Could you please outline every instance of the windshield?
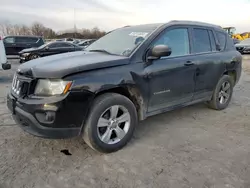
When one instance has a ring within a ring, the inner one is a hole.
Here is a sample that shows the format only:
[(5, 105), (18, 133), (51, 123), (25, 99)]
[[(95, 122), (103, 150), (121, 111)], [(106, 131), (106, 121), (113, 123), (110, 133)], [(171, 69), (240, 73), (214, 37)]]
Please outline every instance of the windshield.
[(246, 39), (240, 42), (242, 44), (249, 44), (250, 46), (250, 38), (248, 39)]
[(84, 50), (89, 51), (97, 51), (99, 50), (103, 52), (105, 51), (111, 54), (117, 55), (128, 56), (132, 53), (135, 48), (140, 44), (156, 29), (159, 24), (147, 24), (149, 25), (134, 26), (130, 27), (126, 27), (115, 30), (107, 34), (98, 40), (93, 43)]

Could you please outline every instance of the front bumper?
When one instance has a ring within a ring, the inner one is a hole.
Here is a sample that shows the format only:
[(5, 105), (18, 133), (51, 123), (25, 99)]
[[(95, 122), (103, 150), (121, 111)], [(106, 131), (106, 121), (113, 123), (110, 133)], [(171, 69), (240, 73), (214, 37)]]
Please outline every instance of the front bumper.
[[(57, 139), (69, 138), (81, 135), (82, 126), (86, 118), (87, 112), (92, 95), (89, 93), (75, 92), (77, 93), (70, 94), (64, 98), (45, 99), (41, 100), (26, 99), (26, 100), (17, 98), (10, 93), (7, 96), (7, 105), (12, 114), (13, 118), (18, 125), (25, 131), (35, 136), (46, 138)], [(46, 122), (46, 113), (53, 113), (53, 118)], [(84, 101), (80, 99), (84, 98)]]

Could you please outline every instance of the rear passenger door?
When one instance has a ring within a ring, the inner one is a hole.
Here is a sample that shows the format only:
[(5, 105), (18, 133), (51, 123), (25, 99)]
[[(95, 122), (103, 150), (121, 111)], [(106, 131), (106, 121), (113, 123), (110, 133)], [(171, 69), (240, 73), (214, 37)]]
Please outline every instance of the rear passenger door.
[(221, 49), (219, 51), (219, 43), (216, 39), (215, 35), (215, 31), (211, 28), (193, 27), (192, 32), (192, 48), (191, 52), (194, 56), (194, 61), (196, 66), (195, 83), (195, 91), (194, 100), (205, 99), (209, 99), (211, 96), (215, 86), (216, 86), (218, 80), (223, 72), (224, 68), (222, 61), (223, 51), (226, 45), (221, 45)]
[(23, 50), (24, 49), (31, 48), (32, 46), (29, 38), (27, 37), (18, 36), (17, 38), (16, 36), (16, 42), (15, 40), (16, 44), (16, 48), (14, 49), (16, 49), (16, 53), (17, 53)]

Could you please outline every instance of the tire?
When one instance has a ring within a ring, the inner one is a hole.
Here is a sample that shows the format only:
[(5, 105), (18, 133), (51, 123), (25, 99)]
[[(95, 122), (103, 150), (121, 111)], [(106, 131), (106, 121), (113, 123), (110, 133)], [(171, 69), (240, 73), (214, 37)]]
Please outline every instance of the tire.
[[(234, 84), (232, 77), (231, 77), (227, 75), (223, 75), (218, 82), (214, 91), (213, 94), (211, 101), (207, 101), (209, 102), (207, 103), (210, 108), (217, 110), (222, 110), (228, 107), (229, 104), (231, 100), (233, 92)], [(225, 89), (228, 87), (229, 87), (225, 95), (225, 91), (223, 93), (222, 91), (223, 87)], [(224, 98), (224, 101), (220, 99), (223, 98)], [(229, 85), (229, 86), (227, 85), (228, 83)], [(225, 97), (228, 96), (227, 98)]]
[[(97, 151), (103, 153), (109, 153), (117, 151), (124, 147), (130, 140), (132, 138), (134, 130), (138, 122), (137, 112), (135, 107), (131, 100), (124, 96), (119, 94), (113, 93), (107, 93), (97, 97), (94, 101), (92, 107), (89, 112), (87, 120), (83, 130), (83, 138), (86, 143), (92, 148)], [(119, 109), (116, 117), (119, 117), (116, 119), (115, 117), (114, 121), (111, 121), (111, 114), (117, 114), (115, 113), (111, 113), (111, 108), (115, 112), (115, 109)], [(105, 120), (103, 126), (104, 127), (100, 127), (100, 120), (101, 116)], [(119, 119), (123, 114), (124, 120), (126, 119), (128, 120), (122, 123), (122, 119)], [(117, 131), (124, 134), (120, 134), (120, 139), (118, 137)], [(107, 134), (107, 130), (111, 130), (111, 134)], [(110, 137), (104, 137), (104, 135), (110, 135)], [(121, 120), (120, 123), (115, 120)], [(107, 127), (107, 121), (110, 123)], [(105, 138), (111, 138), (110, 140)], [(122, 129), (124, 131), (119, 131)], [(118, 115), (121, 114), (121, 116)]]

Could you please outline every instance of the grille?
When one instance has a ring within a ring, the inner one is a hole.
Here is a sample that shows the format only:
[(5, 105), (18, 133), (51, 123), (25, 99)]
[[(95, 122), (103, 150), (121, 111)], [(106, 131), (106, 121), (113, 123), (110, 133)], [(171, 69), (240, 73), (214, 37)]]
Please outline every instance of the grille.
[(243, 47), (236, 47), (237, 50), (243, 50), (245, 48)]
[(17, 96), (22, 97), (28, 94), (29, 87), (30, 81), (29, 81), (26, 79), (19, 77), (16, 73), (13, 78), (12, 87), (11, 89), (13, 94), (15, 94)]

